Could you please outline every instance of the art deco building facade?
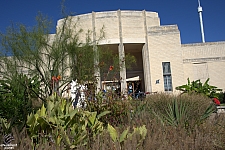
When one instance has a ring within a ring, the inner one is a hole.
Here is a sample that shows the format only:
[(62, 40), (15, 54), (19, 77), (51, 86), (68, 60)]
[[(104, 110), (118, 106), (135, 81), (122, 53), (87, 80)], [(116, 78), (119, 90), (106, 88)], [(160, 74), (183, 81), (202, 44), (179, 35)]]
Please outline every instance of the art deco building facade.
[[(88, 30), (92, 31), (92, 37), (94, 41), (99, 36), (101, 28), (104, 26), (105, 38), (98, 43), (98, 45), (105, 46), (117, 53), (122, 58), (128, 53), (134, 55), (137, 61), (137, 65), (132, 70), (120, 69), (121, 89), (124, 93), (127, 87), (126, 79), (139, 76), (141, 80), (141, 90), (147, 92), (158, 92), (169, 91), (176, 92), (175, 87), (182, 85), (187, 83), (187, 78), (190, 78), (191, 81), (199, 79), (203, 82), (208, 78), (210, 78), (210, 84), (222, 89), (225, 90), (225, 41), (219, 42), (200, 43), (182, 44), (181, 45), (180, 32), (177, 25), (166, 25), (164, 26), (160, 25), (160, 19), (157, 12), (141, 11), (119, 11), (94, 12), (71, 17), (72, 21), (76, 22), (78, 26), (87, 32)], [(57, 22), (57, 30), (61, 27), (63, 22), (63, 18)]]

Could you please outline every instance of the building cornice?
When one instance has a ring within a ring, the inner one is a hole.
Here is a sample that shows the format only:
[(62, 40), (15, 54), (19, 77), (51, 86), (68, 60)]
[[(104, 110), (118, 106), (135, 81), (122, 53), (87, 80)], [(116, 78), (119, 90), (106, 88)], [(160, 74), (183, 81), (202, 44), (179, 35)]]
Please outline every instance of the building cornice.
[(210, 62), (221, 61), (225, 61), (225, 57), (209, 57), (207, 58), (199, 58), (187, 59), (183, 59), (183, 63), (190, 63), (205, 62)]
[(181, 44), (182, 47), (188, 47), (199, 46), (203, 46), (216, 45), (225, 44), (225, 41), (219, 41), (217, 42), (213, 42), (199, 43), (193, 43), (185, 44)]

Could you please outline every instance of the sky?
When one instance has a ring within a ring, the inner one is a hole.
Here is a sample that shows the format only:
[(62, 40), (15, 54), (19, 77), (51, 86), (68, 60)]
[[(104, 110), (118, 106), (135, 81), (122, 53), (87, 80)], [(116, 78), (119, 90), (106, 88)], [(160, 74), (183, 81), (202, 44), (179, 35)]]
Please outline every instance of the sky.
[[(202, 41), (201, 37), (201, 33), (199, 19), (199, 15), (197, 10), (198, 6), (198, 0), (65, 0), (64, 4), (66, 12), (72, 12), (76, 14), (82, 14), (89, 13), (93, 11), (97, 12), (101, 11), (126, 10), (144, 10), (149, 11), (158, 12), (160, 19), (161, 25), (170, 25), (177, 24), (180, 31), (182, 44), (193, 43), (198, 43)], [(7, 28), (13, 24), (17, 23), (21, 23), (27, 26), (35, 26), (35, 18), (39, 12), (47, 16), (52, 19), (54, 27), (51, 32), (55, 32), (55, 28), (57, 21), (62, 18), (61, 12), (61, 8), (62, 0), (0, 0), (0, 32), (5, 33)], [(205, 37), (205, 41), (208, 42), (225, 41), (225, 0), (201, 0), (201, 5), (203, 9), (203, 20)]]

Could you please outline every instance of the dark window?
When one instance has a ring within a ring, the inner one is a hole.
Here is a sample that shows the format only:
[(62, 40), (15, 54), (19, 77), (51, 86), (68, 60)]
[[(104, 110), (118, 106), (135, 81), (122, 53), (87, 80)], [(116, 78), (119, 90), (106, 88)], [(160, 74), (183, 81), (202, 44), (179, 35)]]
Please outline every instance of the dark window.
[(172, 91), (172, 78), (171, 73), (170, 62), (162, 62), (163, 73), (164, 83), (164, 91)]

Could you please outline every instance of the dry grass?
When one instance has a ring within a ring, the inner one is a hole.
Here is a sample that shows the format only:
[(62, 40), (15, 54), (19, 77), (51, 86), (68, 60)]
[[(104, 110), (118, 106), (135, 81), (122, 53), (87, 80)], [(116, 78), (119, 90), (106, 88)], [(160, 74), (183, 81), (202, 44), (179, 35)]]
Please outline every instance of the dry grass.
[[(211, 122), (210, 119), (200, 126), (196, 127), (194, 131), (188, 134), (185, 129), (181, 128), (176, 128), (169, 126), (163, 126), (155, 120), (149, 120), (146, 126), (148, 130), (146, 138), (141, 144), (140, 146), (137, 146), (139, 142), (140, 137), (138, 135), (133, 137), (131, 140), (127, 140), (124, 145), (123, 149), (130, 150), (134, 150), (138, 149), (143, 150), (200, 150), (198, 149), (206, 150), (221, 150), (225, 149), (225, 139), (224, 127), (220, 126), (215, 122)], [(108, 133), (106, 133), (98, 136), (95, 141), (92, 145), (91, 149), (111, 150), (114, 149), (119, 150), (119, 143), (113, 143)], [(223, 117), (217, 118), (217, 123), (225, 123)], [(81, 147), (78, 149), (86, 149), (86, 147)]]
[[(151, 96), (144, 101), (138, 102), (135, 103), (133, 108), (140, 109), (136, 113), (134, 118), (126, 126), (136, 127), (145, 124), (148, 131), (147, 135), (145, 139), (138, 148), (137, 146), (141, 137), (135, 136), (130, 140), (127, 140), (124, 145), (123, 149), (132, 150), (140, 149), (147, 150), (147, 149), (152, 150), (165, 150), (169, 149), (182, 150), (195, 150), (199, 149), (210, 150), (216, 149), (215, 150), (225, 149), (225, 115), (221, 114), (221, 115), (215, 114), (217, 115), (213, 117), (214, 114), (209, 118), (200, 124), (193, 126), (192, 130), (188, 130), (180, 126), (177, 127), (164, 125), (156, 118), (149, 112), (153, 109), (156, 110), (160, 110), (163, 112), (168, 103), (175, 98), (177, 98), (181, 100), (190, 102), (189, 107), (190, 110), (189, 115), (191, 120), (189, 121), (191, 122), (202, 114), (212, 101), (206, 97), (199, 95), (191, 95), (193, 96), (184, 95), (176, 97), (172, 95), (162, 94), (157, 94)], [(93, 149), (96, 148), (104, 150), (119, 149), (119, 143), (113, 143), (111, 139), (107, 133), (103, 134), (105, 135), (101, 135), (96, 139), (104, 139), (102, 143), (97, 140), (93, 144)], [(123, 126), (121, 132), (127, 127)]]
[[(182, 126), (175, 127), (173, 126), (163, 125), (151, 112), (152, 110), (159, 111), (163, 112), (168, 103), (173, 99), (177, 98), (181, 100), (190, 102), (188, 108), (191, 109), (189, 113), (190, 117), (190, 122), (197, 118), (204, 112), (207, 107), (211, 102), (211, 100), (203, 96), (194, 95), (190, 96), (186, 95), (176, 97), (172, 95), (160, 94), (156, 94), (147, 98), (143, 101), (133, 101), (132, 103), (134, 111), (135, 112), (130, 120), (124, 125), (117, 128), (121, 134), (129, 125), (131, 128), (146, 125), (147, 130), (147, 134), (145, 140), (140, 142), (140, 135), (135, 135), (130, 139), (126, 140), (122, 146), (122, 149), (127, 150), (134, 150), (138, 149), (143, 150), (197, 150), (221, 150), (225, 149), (225, 114), (217, 115), (219, 114), (214, 114), (209, 118), (200, 124), (192, 125), (191, 130), (188, 130)], [(118, 142), (114, 143), (107, 132), (105, 132), (100, 135), (97, 135), (92, 143), (90, 143), (88, 147), (86, 146), (80, 146), (76, 149), (84, 150), (88, 149), (99, 150), (119, 150), (121, 145)], [(14, 135), (17, 135), (15, 141), (15, 142), (20, 145), (16, 148), (21, 149), (31, 149), (31, 141), (25, 130), (20, 133), (14, 131)], [(54, 147), (50, 146), (47, 142), (44, 146), (44, 143), (39, 149), (54, 149)]]

